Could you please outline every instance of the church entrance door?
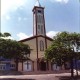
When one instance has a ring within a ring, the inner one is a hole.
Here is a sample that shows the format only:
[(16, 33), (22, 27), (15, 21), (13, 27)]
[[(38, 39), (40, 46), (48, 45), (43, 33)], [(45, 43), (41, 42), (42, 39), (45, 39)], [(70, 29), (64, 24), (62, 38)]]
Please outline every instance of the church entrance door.
[(40, 63), (40, 70), (42, 71), (46, 71), (46, 62), (42, 61)]

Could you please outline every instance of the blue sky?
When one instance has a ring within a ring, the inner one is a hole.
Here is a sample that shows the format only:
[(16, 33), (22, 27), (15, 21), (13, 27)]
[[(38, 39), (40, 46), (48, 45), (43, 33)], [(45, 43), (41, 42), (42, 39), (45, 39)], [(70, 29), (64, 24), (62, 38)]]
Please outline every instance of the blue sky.
[[(1, 0), (1, 32), (7, 32), (11, 33), (13, 39), (19, 40), (22, 39), (32, 36), (33, 30), (33, 15), (32, 10), (36, 2), (36, 0)], [(57, 32), (66, 31), (72, 32), (76, 32), (80, 33), (80, 20), (79, 22), (80, 16), (80, 5), (79, 0), (40, 0), (41, 5), (44, 7), (45, 7), (45, 17), (46, 31), (48, 36), (50, 37), (54, 36)]]

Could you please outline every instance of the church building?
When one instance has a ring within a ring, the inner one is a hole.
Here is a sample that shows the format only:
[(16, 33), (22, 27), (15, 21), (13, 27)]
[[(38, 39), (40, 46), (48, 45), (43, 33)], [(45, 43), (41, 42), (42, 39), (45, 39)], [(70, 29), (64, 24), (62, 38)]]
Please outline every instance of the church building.
[(53, 39), (47, 36), (46, 35), (45, 19), (44, 12), (44, 7), (42, 7), (38, 0), (37, 0), (36, 4), (33, 9), (32, 11), (33, 13), (33, 36), (19, 41), (20, 42), (25, 43), (23, 44), (28, 44), (32, 50), (29, 56), (28, 56), (30, 60), (24, 61), (23, 63), (19, 63), (18, 70), (19, 71), (46, 71), (51, 70), (51, 63), (48, 61), (44, 59), (44, 53), (47, 48), (52, 44)]

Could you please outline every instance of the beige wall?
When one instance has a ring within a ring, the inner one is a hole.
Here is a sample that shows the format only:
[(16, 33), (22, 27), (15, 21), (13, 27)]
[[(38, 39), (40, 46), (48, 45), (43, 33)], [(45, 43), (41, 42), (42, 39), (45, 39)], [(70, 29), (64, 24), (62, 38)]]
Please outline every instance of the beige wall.
[(13, 59), (12, 61), (11, 59), (11, 64), (16, 64)]
[(44, 50), (45, 50), (45, 38), (41, 37), (38, 37), (38, 58), (40, 58), (44, 57), (44, 51), (41, 51), (40, 50), (40, 41), (42, 40), (44, 43)]
[(23, 42), (24, 44), (28, 44), (30, 47), (30, 49), (32, 49), (30, 56), (31, 61), (32, 60), (35, 60), (37, 58), (37, 54), (36, 51), (37, 53), (36, 46), (36, 39), (37, 38), (33, 39)]
[[(44, 57), (44, 53), (46, 49), (45, 40), (46, 39), (42, 37), (38, 37), (38, 57), (40, 58)], [(44, 51), (40, 51), (40, 41), (41, 39), (44, 43)], [(52, 43), (52, 41), (51, 41), (47, 39), (46, 38), (47, 42), (47, 47), (49, 47)]]
[(51, 46), (52, 43), (53, 42), (47, 39), (47, 49), (50, 45)]
[(40, 41), (42, 40), (44, 43), (44, 49), (45, 47), (45, 38), (41, 37), (38, 37), (38, 49), (39, 47), (38, 51), (40, 51)]
[(22, 63), (20, 61), (18, 64), (18, 71), (22, 71)]
[[(36, 38), (23, 42), (24, 44), (28, 44), (32, 50), (30, 55), (30, 59), (34, 61), (36, 61), (37, 57), (37, 53), (36, 44)], [(38, 58), (40, 58), (44, 57), (44, 52), (46, 48), (45, 43), (45, 38), (43, 37), (38, 37)], [(40, 41), (41, 39), (44, 43), (44, 51), (40, 51)], [(47, 39), (47, 46), (48, 48), (51, 44), (53, 42)]]

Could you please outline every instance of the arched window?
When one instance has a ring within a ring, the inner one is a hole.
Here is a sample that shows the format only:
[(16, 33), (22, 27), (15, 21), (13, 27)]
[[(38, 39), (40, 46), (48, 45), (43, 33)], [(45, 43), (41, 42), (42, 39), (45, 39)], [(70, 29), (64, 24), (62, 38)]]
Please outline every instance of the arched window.
[(44, 51), (44, 43), (41, 39), (40, 44), (40, 51)]

